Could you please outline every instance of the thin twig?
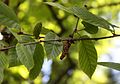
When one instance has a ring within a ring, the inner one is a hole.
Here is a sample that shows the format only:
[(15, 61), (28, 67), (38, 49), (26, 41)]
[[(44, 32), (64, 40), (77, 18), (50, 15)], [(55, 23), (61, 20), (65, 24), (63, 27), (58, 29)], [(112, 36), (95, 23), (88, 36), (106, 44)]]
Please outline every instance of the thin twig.
[(3, 48), (1, 48), (0, 51), (5, 51), (12, 48), (15, 48), (15, 45), (11, 46), (10, 46)]
[(82, 38), (84, 37), (76, 38), (72, 38), (60, 39), (47, 40), (42, 40), (39, 42), (45, 42), (56, 41), (60, 41), (58, 42), (63, 41), (74, 41), (87, 40), (99, 40), (111, 38), (120, 36), (120, 34), (116, 35), (103, 37), (93, 38)]
[[(45, 40), (41, 40), (37, 42), (32, 42), (26, 43), (18, 42), (24, 45), (28, 45), (37, 44), (43, 42), (47, 42), (60, 41), (58, 42), (63, 41), (71, 41), (71, 42), (83, 40), (100, 40), (105, 39), (112, 38), (120, 36), (120, 34), (116, 35), (103, 37), (93, 38), (82, 38), (84, 37), (76, 38), (71, 38), (61, 39), (57, 39)], [(8, 46), (10, 47), (1, 48), (0, 51), (3, 51), (13, 48), (17, 47), (15, 46)]]
[(77, 30), (77, 29), (79, 21), (79, 17), (78, 16), (77, 21), (74, 31), (75, 33)]
[(71, 39), (72, 37), (73, 39), (74, 33), (76, 33), (78, 25), (79, 19), (77, 16), (77, 21), (73, 32), (71, 36), (70, 34)]
[[(3, 48), (1, 48), (0, 51), (5, 51), (9, 49), (14, 48), (17, 46), (15, 45), (11, 46), (10, 46)], [(37, 44), (41, 42), (32, 42), (26, 43), (18, 42), (26, 46), (27, 45)]]

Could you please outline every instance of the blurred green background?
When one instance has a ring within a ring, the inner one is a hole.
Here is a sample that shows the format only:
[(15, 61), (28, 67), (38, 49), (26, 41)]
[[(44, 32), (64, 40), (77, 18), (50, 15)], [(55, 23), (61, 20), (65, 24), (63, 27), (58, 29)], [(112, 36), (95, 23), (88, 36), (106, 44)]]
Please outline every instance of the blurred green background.
[[(119, 26), (120, 24), (120, 1), (118, 0), (1, 0), (4, 1), (10, 7), (15, 11), (20, 21), (20, 23), (22, 27), (22, 31), (23, 31), (28, 34), (32, 34), (33, 30), (34, 27), (37, 22), (42, 22), (43, 26), (48, 29), (52, 30), (60, 36), (63, 37), (68, 37), (68, 35), (72, 32), (74, 27), (75, 27), (76, 19), (74, 16), (56, 8), (51, 7), (44, 4), (43, 2), (48, 1), (58, 2), (66, 6), (78, 5), (81, 6), (84, 4), (86, 4), (90, 11), (95, 14), (104, 18), (110, 22), (114, 24)], [(119, 84), (117, 78), (115, 78), (115, 76), (114, 72), (120, 74), (120, 73), (104, 67), (98, 66), (95, 72), (92, 77), (92, 79), (89, 79), (80, 69), (78, 64), (78, 60), (77, 45), (72, 45), (70, 49), (69, 56), (70, 54), (69, 58), (67, 58), (61, 61), (58, 57), (52, 60), (45, 60), (42, 70), (40, 74), (35, 80), (31, 81), (28, 77), (28, 73), (27, 69), (23, 66), (12, 67), (8, 69), (5, 70), (5, 75), (4, 80), (2, 84)], [(119, 38), (112, 38), (114, 39), (101, 40), (96, 42), (96, 48), (98, 53), (99, 59), (101, 62), (104, 58), (104, 61), (112, 61), (113, 58), (109, 59), (110, 56), (106, 58), (105, 59), (105, 55), (110, 55), (111, 53), (109, 49), (113, 49), (113, 47), (115, 51), (116, 48), (115, 43), (120, 42)], [(110, 32), (100, 28), (97, 34), (93, 34), (92, 37), (97, 37), (111, 35), (111, 33)], [(83, 29), (83, 24), (79, 23), (79, 29)], [(120, 29), (116, 29), (116, 33), (120, 33)], [(86, 34), (85, 30), (84, 32), (80, 33)], [(120, 46), (117, 46), (118, 49)], [(111, 54), (114, 56), (114, 53)], [(116, 55), (119, 55), (119, 51), (118, 54)], [(73, 47), (76, 46), (76, 48)]]

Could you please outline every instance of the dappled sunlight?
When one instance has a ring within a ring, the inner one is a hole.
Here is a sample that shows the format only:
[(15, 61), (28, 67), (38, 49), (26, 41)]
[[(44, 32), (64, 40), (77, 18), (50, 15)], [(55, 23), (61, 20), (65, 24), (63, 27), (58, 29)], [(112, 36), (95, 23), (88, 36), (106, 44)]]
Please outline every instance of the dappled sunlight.
[(18, 18), (21, 19), (25, 16), (25, 13), (22, 11), (18, 13)]
[(60, 28), (55, 24), (51, 22), (47, 22), (43, 23), (44, 27), (50, 29), (48, 30), (53, 30), (54, 32), (59, 33), (60, 32)]
[(42, 79), (41, 74), (40, 73), (40, 77), (39, 75), (34, 81), (35, 84), (41, 84), (42, 82), (41, 78)]
[(20, 5), (19, 9), (22, 11), (27, 12), (29, 8), (29, 1), (27, 0), (22, 4)]
[(95, 45), (97, 46), (95, 46), (99, 57), (102, 53), (103, 54), (109, 52), (108, 49), (111, 47), (113, 47), (113, 44), (109, 44), (111, 43), (109, 41), (111, 40), (105, 41), (107, 40), (101, 40)]
[(65, 12), (63, 10), (59, 10), (58, 13), (59, 14), (58, 17), (61, 18), (65, 17)]
[[(94, 74), (92, 78), (93, 79), (89, 79), (81, 70), (75, 70), (73, 75), (71, 79), (70, 77), (70, 82), (67, 83), (70, 84), (106, 84), (108, 80), (105, 73), (102, 71), (100, 71), (104, 69), (97, 69)], [(71, 82), (73, 83), (70, 83)]]
[(31, 15), (28, 19), (28, 21), (32, 24), (36, 22), (36, 17), (32, 16)]
[[(116, 33), (120, 35), (120, 28), (115, 28), (115, 33), (114, 35), (112, 25), (116, 25), (120, 26), (120, 3), (115, 6), (116, 2), (120, 2), (119, 0), (57, 0), (18, 0), (14, 2), (14, 0), (7, 0), (11, 3), (4, 6), (4, 3), (0, 2), (0, 29), (1, 27), (0, 34), (1, 46), (0, 52), (4, 52), (5, 56), (1, 56), (0, 61), (0, 84), (2, 77), (4, 77), (3, 84), (11, 83), (12, 84), (119, 84), (120, 76), (120, 72), (112, 69), (101, 66), (102, 64), (99, 65), (100, 62), (113, 62), (120, 63), (120, 37), (117, 37)], [(20, 29), (12, 28), (11, 25), (15, 25), (19, 24)], [(2, 68), (5, 72), (6, 75), (2, 76)], [(53, 3), (50, 1), (55, 1), (60, 4)], [(64, 59), (60, 59), (61, 55), (65, 57)], [(10, 65), (8, 68), (4, 65)], [(10, 6), (13, 10), (13, 11), (9, 9)], [(36, 26), (38, 22), (41, 24)], [(42, 3), (46, 1), (48, 3)], [(16, 22), (18, 18), (19, 22)], [(115, 68), (119, 68), (116, 65)], [(8, 62), (7, 57), (9, 60)], [(85, 4), (85, 6), (82, 5)], [(4, 1), (6, 0), (1, 0)]]
[(35, 0), (38, 2), (42, 2), (42, 0)]
[(19, 73), (23, 78), (27, 79), (29, 74), (29, 73), (26, 67), (22, 65), (20, 66), (18, 66), (9, 68), (10, 71), (14, 73)]

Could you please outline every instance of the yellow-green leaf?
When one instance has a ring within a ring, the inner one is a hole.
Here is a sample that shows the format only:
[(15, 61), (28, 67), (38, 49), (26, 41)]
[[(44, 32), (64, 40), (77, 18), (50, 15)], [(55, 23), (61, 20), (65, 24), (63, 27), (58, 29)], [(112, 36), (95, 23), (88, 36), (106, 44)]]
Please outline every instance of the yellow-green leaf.
[[(79, 45), (79, 62), (80, 70), (81, 68), (83, 72), (86, 73), (89, 78), (91, 78), (91, 77), (93, 74), (96, 68), (97, 64), (97, 53), (93, 43), (91, 40), (82, 40)], [(84, 36), (83, 39), (84, 37), (89, 38), (88, 36)]]

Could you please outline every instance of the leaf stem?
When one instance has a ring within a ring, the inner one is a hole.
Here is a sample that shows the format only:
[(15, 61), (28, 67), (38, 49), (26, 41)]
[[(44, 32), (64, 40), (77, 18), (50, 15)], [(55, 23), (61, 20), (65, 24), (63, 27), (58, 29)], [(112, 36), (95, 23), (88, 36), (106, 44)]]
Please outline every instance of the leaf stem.
[(70, 36), (72, 39), (74, 35), (75, 32), (76, 34), (77, 30), (77, 29), (79, 21), (79, 17), (77, 17), (77, 21), (73, 32)]

